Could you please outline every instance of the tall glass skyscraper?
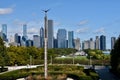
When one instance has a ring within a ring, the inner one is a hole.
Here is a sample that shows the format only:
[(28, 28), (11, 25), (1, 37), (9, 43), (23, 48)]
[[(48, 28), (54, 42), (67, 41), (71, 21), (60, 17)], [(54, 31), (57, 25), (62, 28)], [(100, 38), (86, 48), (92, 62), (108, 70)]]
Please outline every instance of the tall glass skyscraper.
[(72, 31), (68, 31), (68, 48), (74, 48), (74, 32)]
[(23, 36), (25, 39), (26, 41), (27, 37), (27, 25), (25, 23), (23, 26)]
[(2, 37), (4, 41), (7, 41), (7, 24), (2, 24)]
[(116, 41), (116, 37), (111, 37), (111, 49), (114, 49), (114, 45)]
[(42, 26), (40, 29), (40, 47), (43, 48), (44, 46), (44, 30)]
[(100, 37), (100, 50), (106, 50), (106, 36), (102, 35)]
[(53, 34), (53, 20), (48, 20), (48, 30), (47, 28), (48, 32), (48, 48), (53, 48), (53, 37), (54, 39)]
[(66, 37), (67, 39), (66, 34), (67, 33), (65, 29), (59, 29), (57, 35), (58, 44), (58, 48), (67, 48), (67, 47), (66, 43), (67, 45), (66, 41)]

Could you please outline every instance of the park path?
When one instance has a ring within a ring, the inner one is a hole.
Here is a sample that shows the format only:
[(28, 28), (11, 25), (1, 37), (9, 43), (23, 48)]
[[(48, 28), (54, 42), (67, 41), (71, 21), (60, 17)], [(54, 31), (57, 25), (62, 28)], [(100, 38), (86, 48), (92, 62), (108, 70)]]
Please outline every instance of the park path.
[(109, 73), (109, 68), (107, 67), (101, 66), (103, 67), (98, 66), (100, 67), (96, 67), (95, 69), (98, 74), (99, 74), (100, 78), (100, 80), (120, 80), (120, 79), (110, 72)]

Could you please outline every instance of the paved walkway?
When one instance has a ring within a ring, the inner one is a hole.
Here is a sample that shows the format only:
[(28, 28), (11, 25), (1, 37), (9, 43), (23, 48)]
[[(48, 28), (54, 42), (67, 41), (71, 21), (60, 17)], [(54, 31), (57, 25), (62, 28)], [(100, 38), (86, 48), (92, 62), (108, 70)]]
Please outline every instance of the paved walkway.
[(109, 73), (109, 69), (106, 67), (97, 67), (96, 70), (99, 75), (101, 79), (99, 80), (120, 80), (119, 78), (114, 75), (110, 72)]

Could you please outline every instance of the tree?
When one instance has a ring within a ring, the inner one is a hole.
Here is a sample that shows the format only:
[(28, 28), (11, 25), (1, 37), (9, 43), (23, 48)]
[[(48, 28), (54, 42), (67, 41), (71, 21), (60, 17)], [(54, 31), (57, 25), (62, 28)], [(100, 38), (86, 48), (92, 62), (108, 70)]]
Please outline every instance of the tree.
[(5, 48), (4, 43), (1, 37), (0, 38), (0, 66), (4, 66), (8, 63), (9, 59), (6, 53), (7, 53), (6, 50), (6, 46)]
[(111, 54), (111, 64), (112, 70), (120, 74), (120, 39), (119, 37), (114, 46), (114, 49), (112, 49)]

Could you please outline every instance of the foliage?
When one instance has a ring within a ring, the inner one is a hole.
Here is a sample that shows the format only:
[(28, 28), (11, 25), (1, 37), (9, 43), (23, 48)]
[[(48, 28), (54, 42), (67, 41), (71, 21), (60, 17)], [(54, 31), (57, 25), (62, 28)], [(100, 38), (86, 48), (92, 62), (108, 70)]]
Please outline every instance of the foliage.
[(7, 54), (6, 51), (6, 46), (5, 48), (4, 43), (1, 37), (0, 38), (0, 66), (4, 66), (9, 63), (9, 59)]
[[(94, 78), (96, 77), (98, 78), (96, 75), (97, 75), (96, 73), (90, 70), (88, 70), (89, 73), (93, 72), (92, 73), (91, 75), (87, 75), (84, 71), (84, 68), (82, 66), (70, 65), (49, 65), (48, 68), (48, 72), (49, 78), (51, 78), (53, 80), (54, 77), (54, 80), (61, 80), (62, 77), (66, 78), (68, 74), (69, 75), (73, 75), (76, 76), (80, 78), (80, 80), (98, 80)], [(9, 72), (2, 74), (0, 74), (0, 79), (5, 80), (17, 80), (15, 79), (20, 78), (30, 76), (36, 80), (37, 80), (38, 76), (40, 77), (38, 78), (42, 78), (39, 80), (42, 80), (44, 75), (44, 67), (42, 66), (40, 66), (36, 68), (26, 69), (22, 69)], [(93, 77), (94, 75), (95, 77)]]
[(118, 38), (118, 40), (116, 42), (114, 46), (114, 49), (112, 49), (111, 54), (111, 63), (112, 69), (114, 72), (119, 74), (120, 76), (120, 38)]
[(108, 55), (102, 54), (104, 53), (100, 50), (94, 49), (96, 50), (87, 49), (83, 51), (85, 51), (88, 55), (87, 57), (90, 59), (90, 56), (93, 56), (91, 57), (92, 59), (103, 60), (109, 60), (110, 58), (110, 56)]

